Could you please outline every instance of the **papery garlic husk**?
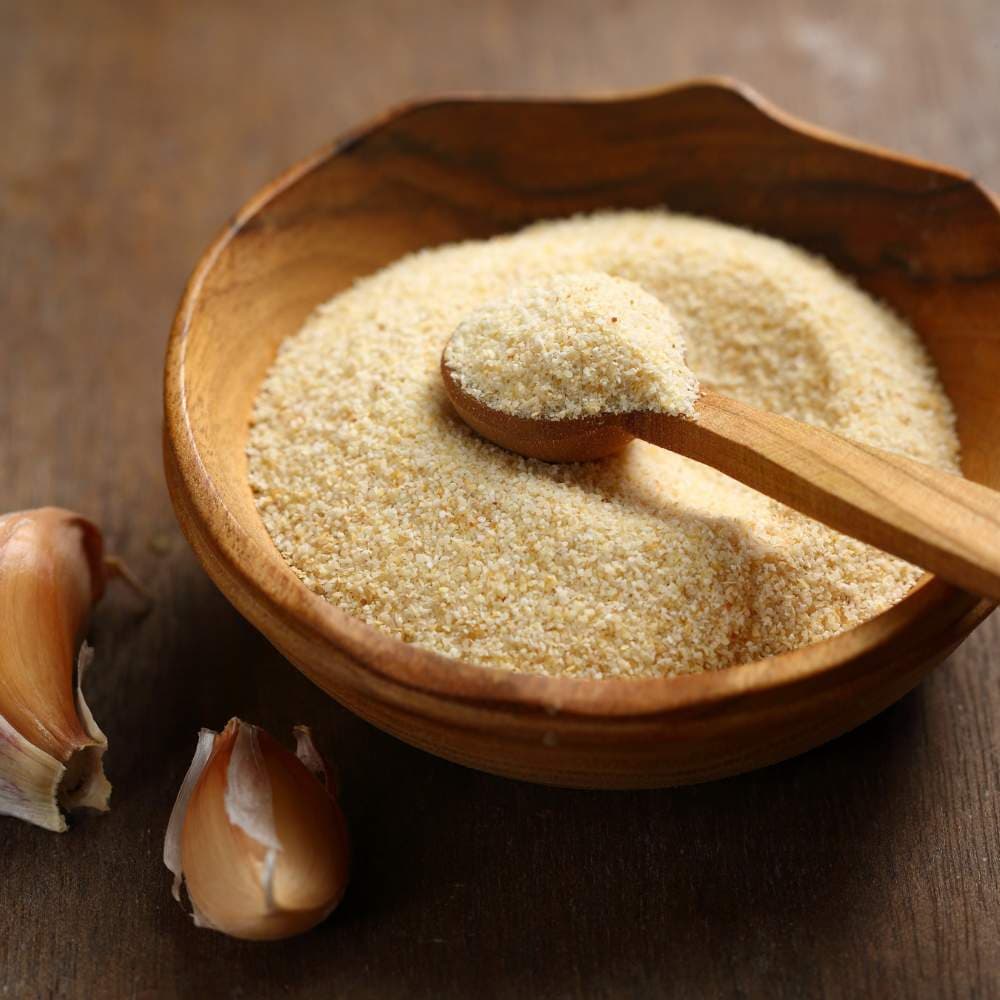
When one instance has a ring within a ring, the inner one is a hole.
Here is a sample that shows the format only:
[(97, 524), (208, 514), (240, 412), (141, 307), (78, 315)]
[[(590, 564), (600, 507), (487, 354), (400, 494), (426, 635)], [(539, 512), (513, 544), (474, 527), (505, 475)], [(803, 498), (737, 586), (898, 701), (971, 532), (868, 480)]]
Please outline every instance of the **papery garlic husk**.
[(102, 597), (108, 577), (117, 572), (104, 557), (102, 537), (95, 524), (70, 511), (52, 507), (0, 515), (0, 811), (58, 832), (67, 829), (61, 809), (87, 807), (106, 812), (111, 788), (103, 773), (102, 758), (108, 743), (83, 698), (81, 679), (94, 654), (81, 640), (91, 607)]
[(329, 780), (330, 772), (305, 727), (296, 728), (297, 750), (294, 755), (258, 727), (233, 718), (221, 734), (202, 729), (193, 761), (179, 791), (169, 822), (164, 847), (164, 863), (174, 875), (174, 895), (178, 900), (181, 883), (186, 886), (195, 924), (249, 940), (275, 940), (301, 933), (321, 922), (341, 901), (349, 877), (349, 844), (346, 823)]

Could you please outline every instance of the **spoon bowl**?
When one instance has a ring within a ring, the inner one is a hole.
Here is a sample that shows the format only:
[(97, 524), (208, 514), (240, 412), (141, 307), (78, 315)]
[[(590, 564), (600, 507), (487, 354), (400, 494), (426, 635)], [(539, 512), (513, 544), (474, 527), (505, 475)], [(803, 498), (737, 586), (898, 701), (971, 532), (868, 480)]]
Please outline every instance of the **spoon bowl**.
[(451, 404), (461, 419), (483, 437), (508, 450), (527, 457), (549, 462), (577, 462), (606, 458), (621, 451), (635, 436), (627, 427), (627, 414), (602, 414), (588, 418), (551, 420), (520, 417), (489, 407), (461, 388), (446, 361), (443, 352), (441, 362), (442, 382)]

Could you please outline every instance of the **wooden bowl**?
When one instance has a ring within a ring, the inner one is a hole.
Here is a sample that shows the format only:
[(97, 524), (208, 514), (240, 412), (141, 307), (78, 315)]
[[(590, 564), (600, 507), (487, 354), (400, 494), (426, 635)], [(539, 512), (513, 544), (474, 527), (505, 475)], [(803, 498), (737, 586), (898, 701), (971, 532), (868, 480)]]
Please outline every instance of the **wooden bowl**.
[(710, 674), (649, 680), (569, 680), (483, 669), (404, 644), (354, 619), (306, 589), (280, 559), (254, 507), (244, 452), (251, 402), (282, 338), (295, 332), (313, 308), (362, 276), (417, 248), (516, 229), (535, 219), (609, 207), (668, 206), (768, 232), (821, 253), (909, 319), (924, 338), (957, 410), (966, 476), (1000, 489), (1000, 214), (990, 197), (965, 174), (872, 148), (796, 122), (739, 85), (710, 80), (613, 100), (447, 99), (407, 106), (342, 139), (284, 174), (249, 203), (204, 254), (189, 281), (171, 333), (165, 371), (165, 461), (170, 492), (182, 527), (207, 571), (233, 604), (316, 684), (354, 712), (409, 743), (469, 766), (537, 782), (590, 787), (668, 786), (734, 774), (787, 758), (849, 730), (898, 699), (953, 650), (993, 606), (927, 575), (905, 599), (871, 621), (807, 648)]

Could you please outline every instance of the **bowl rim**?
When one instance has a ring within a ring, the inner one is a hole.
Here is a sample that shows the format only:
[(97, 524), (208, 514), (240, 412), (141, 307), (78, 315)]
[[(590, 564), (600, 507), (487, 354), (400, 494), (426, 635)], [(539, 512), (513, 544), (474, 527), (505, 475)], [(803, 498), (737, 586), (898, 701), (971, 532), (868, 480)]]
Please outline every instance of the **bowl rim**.
[[(186, 350), (193, 317), (205, 280), (231, 241), (266, 206), (309, 173), (396, 122), (423, 111), (452, 104), (579, 105), (657, 101), (690, 89), (716, 89), (737, 97), (764, 118), (816, 140), (926, 170), (978, 190), (996, 211), (996, 202), (972, 177), (958, 170), (863, 142), (800, 120), (773, 105), (746, 85), (726, 77), (708, 76), (636, 91), (558, 96), (459, 93), (403, 103), (350, 130), (288, 168), (247, 200), (201, 255), (186, 284), (168, 338), (164, 374), (164, 446), (171, 499), (184, 532), (217, 585), (224, 576), (246, 599), (233, 602), (249, 618), (260, 605), (303, 639), (341, 653), (389, 684), (439, 700), (527, 714), (567, 714), (591, 718), (642, 719), (734, 705), (758, 697), (768, 697), (842, 668), (862, 654), (877, 653), (907, 638), (920, 642), (920, 621), (935, 617), (935, 632), (960, 623), (963, 635), (992, 612), (995, 605), (925, 573), (905, 597), (871, 619), (827, 639), (763, 659), (705, 673), (651, 678), (582, 678), (522, 673), (475, 665), (400, 641), (356, 618), (309, 590), (275, 552), (266, 553), (225, 503), (205, 465), (197, 445), (186, 396)], [(299, 667), (322, 686), (316, 670)], [(929, 613), (947, 608), (946, 622)]]

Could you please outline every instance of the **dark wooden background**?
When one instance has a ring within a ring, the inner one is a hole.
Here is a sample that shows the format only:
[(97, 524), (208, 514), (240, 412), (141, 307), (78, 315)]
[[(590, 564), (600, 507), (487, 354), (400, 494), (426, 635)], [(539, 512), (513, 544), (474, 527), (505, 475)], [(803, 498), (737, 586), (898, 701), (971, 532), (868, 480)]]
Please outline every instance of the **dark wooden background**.
[[(1000, 997), (1000, 619), (989, 622), (920, 689), (858, 731), (790, 763), (714, 785), (651, 793), (584, 793), (538, 788), (477, 774), (407, 748), (329, 703), (228, 607), (197, 566), (172, 518), (160, 467), (160, 373), (165, 336), (186, 275), (213, 232), (260, 184), (340, 131), (412, 96), (471, 89), (556, 93), (646, 87), (696, 74), (724, 72), (747, 80), (787, 109), (835, 129), (966, 168), (1000, 189), (1000, 5), (993, 0), (961, 2), (566, 2), (125, 2), (0, 2), (0, 510), (56, 502), (91, 514), (157, 596), (155, 612), (141, 619), (126, 593), (112, 592), (95, 617), (91, 705), (109, 736), (113, 813), (80, 821), (63, 837), (0, 818), (0, 997), (841, 997)], [(339, 912), (316, 932), (281, 945), (245, 945), (193, 928), (171, 899), (160, 857), (163, 829), (200, 726), (219, 727), (237, 713), (284, 735), (295, 721), (309, 722), (341, 769), (357, 854), (353, 885)]]

